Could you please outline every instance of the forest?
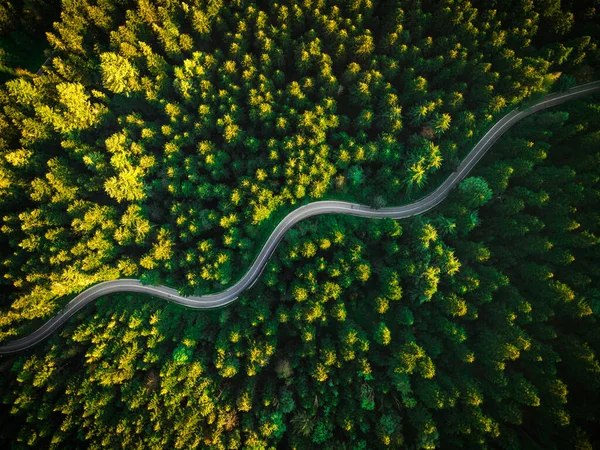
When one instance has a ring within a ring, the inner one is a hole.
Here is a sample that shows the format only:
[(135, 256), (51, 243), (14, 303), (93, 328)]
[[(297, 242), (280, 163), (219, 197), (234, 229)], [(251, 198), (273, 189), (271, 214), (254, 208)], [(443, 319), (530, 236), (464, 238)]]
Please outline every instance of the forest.
[[(294, 208), (316, 200), (343, 199), (377, 207), (404, 204), (427, 195), (452, 173), (477, 141), (508, 111), (531, 104), (547, 93), (600, 79), (600, 3), (596, 0), (294, 0), (275, 2), (200, 0), (0, 0), (0, 339), (0, 345), (34, 331), (79, 292), (101, 281), (127, 277), (197, 295), (224, 290), (243, 275), (277, 223)], [(126, 293), (106, 296), (81, 311), (47, 341), (21, 354), (0, 357), (0, 442), (4, 448), (93, 448), (336, 449), (407, 448), (593, 449), (600, 445), (600, 247), (600, 96), (596, 95), (536, 113), (513, 127), (436, 210), (400, 222), (329, 215), (307, 219), (288, 232), (258, 282), (233, 305), (214, 311), (194, 311), (147, 296)]]

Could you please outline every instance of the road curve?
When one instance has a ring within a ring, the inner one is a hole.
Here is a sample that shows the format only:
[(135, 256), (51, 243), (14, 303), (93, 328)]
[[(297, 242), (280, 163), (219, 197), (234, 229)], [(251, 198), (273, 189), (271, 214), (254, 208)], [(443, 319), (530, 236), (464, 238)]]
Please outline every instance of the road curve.
[(318, 201), (302, 206), (291, 212), (280, 222), (269, 237), (247, 273), (235, 284), (221, 292), (199, 296), (183, 297), (174, 289), (163, 286), (147, 286), (134, 279), (119, 279), (100, 283), (91, 287), (78, 295), (53, 317), (28, 336), (10, 342), (0, 347), (0, 355), (15, 353), (31, 347), (45, 339), (85, 306), (103, 295), (120, 292), (134, 292), (152, 295), (193, 309), (211, 309), (225, 306), (236, 300), (243, 291), (251, 287), (257, 281), (270, 257), (287, 231), (299, 222), (313, 216), (324, 214), (346, 214), (361, 217), (380, 219), (384, 218), (401, 219), (425, 213), (440, 204), (454, 187), (466, 176), (489, 149), (509, 128), (522, 119), (538, 111), (555, 106), (576, 98), (600, 92), (600, 80), (576, 87), (564, 92), (549, 95), (534, 105), (522, 111), (514, 110), (503, 117), (484, 135), (458, 167), (438, 188), (424, 198), (407, 205), (374, 209), (367, 206), (340, 201)]

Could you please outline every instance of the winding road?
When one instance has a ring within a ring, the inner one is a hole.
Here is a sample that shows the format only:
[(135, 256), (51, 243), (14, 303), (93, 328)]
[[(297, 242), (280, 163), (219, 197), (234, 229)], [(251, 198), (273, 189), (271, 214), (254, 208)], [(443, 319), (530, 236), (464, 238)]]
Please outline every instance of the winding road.
[(120, 279), (103, 282), (91, 287), (78, 295), (60, 311), (37, 330), (29, 335), (0, 346), (0, 355), (10, 354), (22, 351), (35, 345), (49, 336), (86, 305), (104, 295), (120, 292), (133, 292), (147, 294), (194, 309), (211, 309), (226, 306), (234, 301), (259, 278), (267, 262), (288, 230), (301, 221), (320, 214), (346, 214), (360, 217), (380, 219), (384, 218), (401, 219), (425, 213), (438, 205), (448, 196), (450, 191), (466, 176), (500, 137), (517, 122), (538, 111), (552, 107), (573, 99), (600, 92), (600, 80), (576, 87), (564, 92), (549, 95), (534, 105), (522, 111), (514, 110), (503, 117), (484, 135), (458, 167), (435, 191), (423, 198), (407, 205), (374, 209), (367, 206), (340, 201), (317, 201), (298, 208), (287, 215), (274, 230), (246, 274), (235, 284), (221, 292), (199, 296), (183, 297), (174, 289), (163, 286), (147, 286), (134, 279)]

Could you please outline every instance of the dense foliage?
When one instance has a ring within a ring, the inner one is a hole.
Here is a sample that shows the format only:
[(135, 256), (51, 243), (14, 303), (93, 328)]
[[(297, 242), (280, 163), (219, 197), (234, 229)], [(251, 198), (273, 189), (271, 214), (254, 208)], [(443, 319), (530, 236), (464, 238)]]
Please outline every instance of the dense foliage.
[[(63, 3), (62, 19), (48, 36), (54, 52), (53, 62), (31, 81), (21, 78), (8, 82), (0, 100), (4, 105), (0, 124), (2, 236), (7, 247), (3, 281), (18, 289), (11, 312), (2, 319), (0, 336), (14, 334), (13, 321), (45, 316), (53, 312), (62, 296), (71, 295), (100, 280), (139, 275), (145, 282), (169, 284), (187, 293), (219, 290), (242, 274), (283, 212), (300, 202), (332, 195), (378, 204), (403, 202), (408, 191), (420, 196), (437, 170), (451, 171), (470, 146), (500, 114), (550, 83), (562, 67), (577, 67), (584, 82), (599, 59), (596, 41), (589, 36), (563, 37), (538, 49), (532, 45), (541, 17), (527, 1), (512, 13), (474, 7), (467, 2), (353, 2), (337, 6), (326, 2), (225, 6), (219, 2), (208, 3), (100, 1), (94, 6), (81, 0)], [(583, 26), (596, 16), (586, 9), (579, 15)], [(593, 27), (576, 29), (597, 34), (597, 23)]]
[[(330, 197), (352, 199), (378, 206), (401, 203), (423, 195), (454, 169), (479, 136), (502, 114), (550, 89), (593, 80), (599, 63), (600, 9), (594, 2), (473, 1), (312, 1), (266, 2), (81, 0), (63, 1), (61, 19), (48, 36), (54, 57), (38, 76), (11, 79), (0, 92), (0, 194), (3, 306), (0, 340), (31, 330), (74, 294), (98, 281), (128, 276), (175, 286), (185, 293), (218, 291), (241, 275), (281, 215), (303, 202)], [(595, 101), (583, 101), (529, 118), (499, 142), (493, 152), (438, 210), (406, 222), (361, 220), (334, 216), (314, 218), (292, 229), (257, 284), (236, 304), (219, 312), (199, 312), (127, 295), (107, 297), (69, 322), (62, 332), (29, 354), (0, 361), (3, 403), (0, 439), (17, 447), (264, 448), (433, 448), (437, 447), (588, 448), (597, 442), (600, 379), (598, 317), (600, 306), (598, 247), (600, 158), (600, 107)]]
[(598, 246), (600, 218), (600, 103), (582, 103), (570, 106), (567, 112), (538, 113), (501, 141), (477, 176), (466, 179), (439, 211), (402, 223), (331, 216), (312, 219), (293, 230), (269, 265), (262, 282), (231, 307), (216, 312), (198, 312), (122, 294), (100, 300), (94, 314), (83, 312), (39, 351), (4, 363), (1, 374), (7, 412), (3, 437), (24, 443), (61, 448), (85, 439), (85, 446), (179, 448), (262, 448), (279, 445), (301, 448), (389, 448), (482, 447), (563, 449), (588, 447), (599, 438), (600, 379), (598, 317), (600, 305)]

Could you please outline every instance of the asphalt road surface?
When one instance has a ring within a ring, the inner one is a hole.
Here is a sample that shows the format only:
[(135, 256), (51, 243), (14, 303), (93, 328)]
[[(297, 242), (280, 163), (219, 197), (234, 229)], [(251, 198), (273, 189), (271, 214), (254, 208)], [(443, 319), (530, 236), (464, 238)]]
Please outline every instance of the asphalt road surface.
[(310, 217), (322, 214), (346, 214), (361, 217), (380, 219), (384, 218), (401, 219), (425, 213), (440, 204), (454, 187), (465, 177), (498, 139), (514, 124), (535, 112), (561, 104), (572, 99), (600, 92), (600, 80), (573, 88), (565, 92), (551, 94), (538, 103), (522, 111), (514, 110), (502, 118), (485, 134), (459, 166), (435, 191), (418, 201), (402, 206), (374, 209), (367, 206), (340, 201), (317, 201), (298, 208), (287, 215), (278, 225), (269, 237), (248, 272), (236, 283), (227, 289), (218, 293), (187, 297), (179, 295), (175, 289), (162, 286), (148, 286), (135, 279), (121, 279), (99, 283), (81, 293), (68, 303), (65, 308), (58, 313), (32, 334), (0, 346), (0, 355), (15, 353), (31, 347), (45, 339), (85, 306), (103, 295), (120, 292), (134, 292), (152, 295), (193, 309), (212, 309), (226, 306), (234, 301), (257, 281), (270, 257), (288, 230), (301, 221)]

